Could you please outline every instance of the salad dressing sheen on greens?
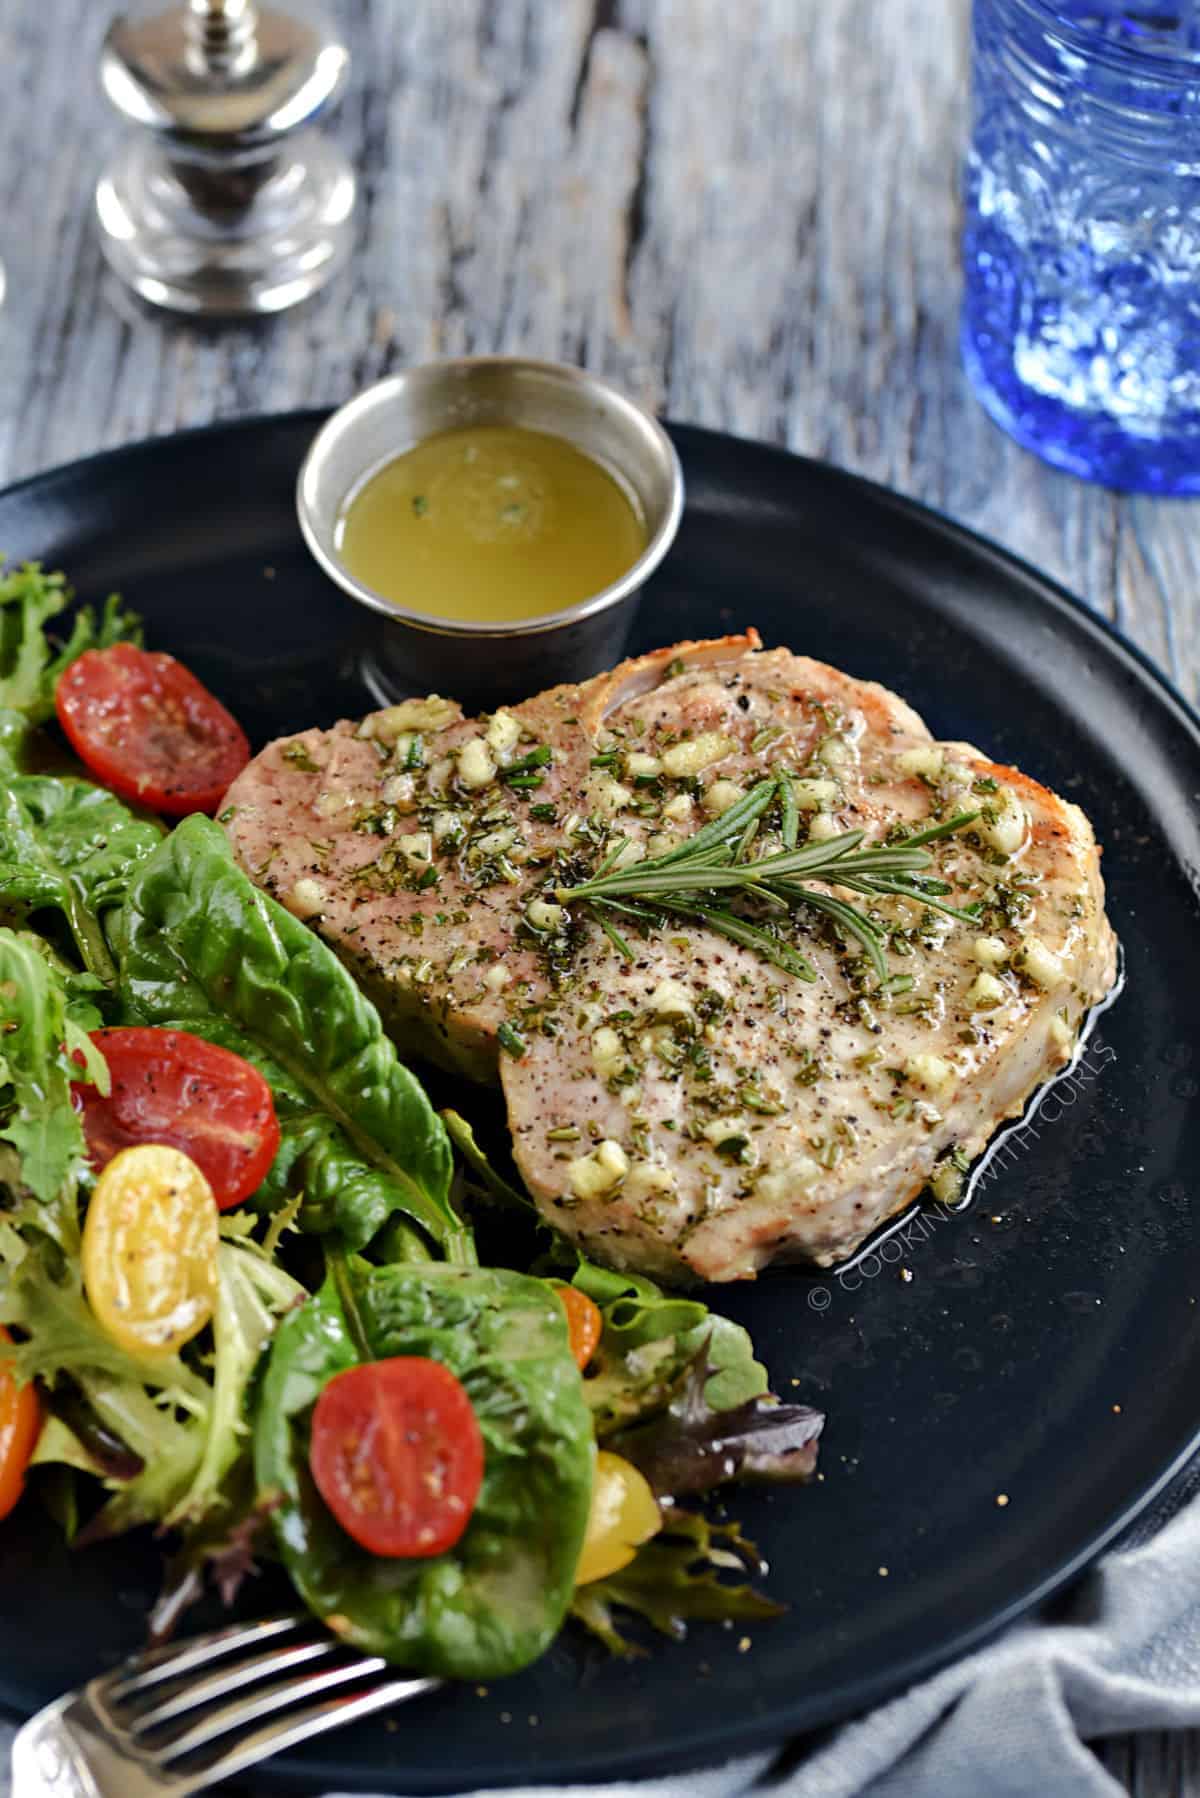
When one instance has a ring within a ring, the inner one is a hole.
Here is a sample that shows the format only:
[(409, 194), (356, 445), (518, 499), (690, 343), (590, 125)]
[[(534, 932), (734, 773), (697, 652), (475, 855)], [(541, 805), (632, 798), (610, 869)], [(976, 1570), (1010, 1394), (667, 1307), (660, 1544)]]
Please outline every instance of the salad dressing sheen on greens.
[(338, 521), (335, 542), (347, 570), (381, 596), (416, 612), (461, 620), (504, 621), (552, 613), (602, 591), (626, 573), (646, 548), (647, 524), (629, 493), (606, 468), (558, 436), (509, 425), (472, 425), (436, 434), (388, 462), (349, 497)]

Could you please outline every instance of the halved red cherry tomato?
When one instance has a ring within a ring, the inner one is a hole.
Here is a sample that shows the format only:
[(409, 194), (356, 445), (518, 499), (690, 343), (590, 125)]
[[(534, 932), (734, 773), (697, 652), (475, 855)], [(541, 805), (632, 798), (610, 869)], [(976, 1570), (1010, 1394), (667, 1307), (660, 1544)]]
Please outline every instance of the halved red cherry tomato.
[[(0, 1360), (0, 1518), (6, 1517), (16, 1505), (24, 1489), (24, 1475), (37, 1440), (41, 1423), (41, 1408), (33, 1384), (19, 1385), (10, 1366)], [(0, 1326), (0, 1340), (11, 1341), (10, 1334)]]
[(187, 668), (167, 654), (147, 652), (129, 644), (118, 644), (106, 649), (86, 651), (68, 666), (56, 685), (57, 717), (73, 748), (91, 771), (117, 794), (171, 815), (215, 811), (229, 785), (250, 759), (249, 742), (235, 719)]
[(397, 1357), (355, 1367), (331, 1378), (313, 1408), (309, 1464), (318, 1490), (339, 1524), (359, 1545), (375, 1555), (392, 1558), (429, 1558), (452, 1548), (465, 1531), (478, 1498), (484, 1470), (484, 1443), (471, 1401), (455, 1375), (440, 1362), (422, 1357)]
[(72, 1088), (73, 1103), (81, 1115), (90, 1163), (98, 1173), (121, 1149), (148, 1143), (167, 1145), (183, 1152), (203, 1171), (221, 1211), (237, 1204), (256, 1190), (269, 1170), (279, 1146), (280, 1132), (270, 1086), (259, 1071), (237, 1054), (184, 1031), (146, 1027), (99, 1029), (91, 1037), (108, 1064), (112, 1085), (107, 1099), (93, 1085), (77, 1084)]
[(603, 1318), (598, 1306), (583, 1292), (573, 1285), (561, 1284), (554, 1289), (566, 1311), (571, 1352), (581, 1371), (589, 1365), (599, 1344), (603, 1328)]

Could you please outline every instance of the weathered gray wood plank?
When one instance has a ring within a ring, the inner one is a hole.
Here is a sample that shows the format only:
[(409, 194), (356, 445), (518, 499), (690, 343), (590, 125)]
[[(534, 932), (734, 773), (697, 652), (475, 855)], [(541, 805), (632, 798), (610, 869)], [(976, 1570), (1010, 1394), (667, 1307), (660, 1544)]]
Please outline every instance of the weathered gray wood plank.
[[(147, 313), (107, 286), (90, 224), (90, 193), (113, 129), (93, 85), (94, 56), (110, 10), (98, 0), (0, 0), (0, 247), (11, 285), (0, 323), (0, 481), (112, 444), (218, 418), (338, 400), (391, 367), (436, 353), (517, 348), (587, 362), (676, 417), (788, 443), (902, 488), (1004, 542), (1067, 583), (1131, 634), (1194, 697), (1200, 694), (1200, 533), (1196, 506), (1119, 499), (1051, 473), (996, 432), (971, 400), (957, 360), (957, 175), (964, 120), (968, 0), (518, 0), (342, 0), (357, 76), (335, 126), (363, 173), (360, 249), (351, 274), (308, 309), (264, 325), (203, 332)], [(1200, 1788), (1197, 1739), (1159, 1737), (1110, 1745), (1104, 1758), (1133, 1792), (1159, 1797)]]

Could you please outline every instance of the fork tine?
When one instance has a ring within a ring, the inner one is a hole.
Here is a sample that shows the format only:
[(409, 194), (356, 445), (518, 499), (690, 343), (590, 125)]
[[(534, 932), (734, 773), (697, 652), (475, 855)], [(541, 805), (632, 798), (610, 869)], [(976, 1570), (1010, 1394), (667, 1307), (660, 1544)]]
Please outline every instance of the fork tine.
[(346, 1698), (331, 1698), (263, 1726), (232, 1747), (206, 1769), (204, 1778), (212, 1783), (234, 1776), (270, 1756), (329, 1731), (416, 1697), (439, 1686), (440, 1680), (423, 1679), (391, 1680), (366, 1693)]
[(206, 1677), (189, 1682), (183, 1690), (163, 1700), (128, 1724), (129, 1733), (137, 1738), (175, 1717), (197, 1708), (242, 1687), (310, 1661), (345, 1651), (333, 1635), (314, 1641), (304, 1641), (293, 1646), (269, 1649), (248, 1659), (242, 1659)]
[(310, 1618), (296, 1614), (281, 1614), (249, 1624), (232, 1625), (188, 1640), (182, 1647), (169, 1646), (134, 1658), (88, 1684), (89, 1697), (99, 1692), (102, 1702), (123, 1699), (151, 1685), (183, 1675), (241, 1647), (250, 1647), (311, 1622)]
[(177, 1736), (150, 1750), (164, 1767), (207, 1745), (231, 1731), (343, 1684), (386, 1670), (387, 1663), (376, 1657), (358, 1657), (350, 1663), (295, 1678), (284, 1679), (242, 1700), (221, 1707)]

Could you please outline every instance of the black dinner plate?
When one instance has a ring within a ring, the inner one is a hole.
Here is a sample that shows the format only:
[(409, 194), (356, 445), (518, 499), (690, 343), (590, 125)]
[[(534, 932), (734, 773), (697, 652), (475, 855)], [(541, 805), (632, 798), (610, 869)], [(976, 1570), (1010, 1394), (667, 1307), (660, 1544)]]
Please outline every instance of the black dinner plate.
[[(731, 1509), (770, 1560), (769, 1589), (790, 1607), (783, 1618), (745, 1630), (702, 1627), (631, 1665), (599, 1659), (568, 1632), (537, 1666), (487, 1692), (451, 1688), (382, 1720), (338, 1733), (255, 1774), (253, 1786), (428, 1793), (518, 1782), (599, 1780), (698, 1765), (856, 1713), (966, 1650), (1072, 1577), (1162, 1486), (1195, 1445), (1200, 1424), (1200, 1268), (1193, 1215), (1200, 1155), (1200, 920), (1200, 729), (1192, 712), (1135, 650), (1044, 577), (947, 521), (864, 481), (768, 447), (678, 428), (689, 499), (679, 541), (643, 600), (636, 648), (757, 624), (763, 636), (894, 687), (919, 709), (937, 737), (968, 739), (1075, 799), (1094, 820), (1129, 978), (1122, 999), (1101, 1019), (1076, 1074), (1006, 1146), (968, 1213), (949, 1219), (925, 1212), (841, 1278), (782, 1272), (713, 1297), (748, 1327), (781, 1392), (827, 1411), (821, 1480), (808, 1488), (736, 1493)], [(321, 415), (309, 412), (191, 433), (82, 461), (0, 494), (0, 547), (66, 569), (84, 598), (118, 587), (146, 617), (149, 643), (181, 656), (238, 714), (256, 741), (369, 709), (358, 668), (357, 614), (308, 560), (293, 516), (293, 480)], [(29, 1502), (0, 1528), (0, 1704), (25, 1714), (139, 1645), (159, 1554), (145, 1539), (73, 1553)], [(260, 1586), (249, 1606), (279, 1602)]]

